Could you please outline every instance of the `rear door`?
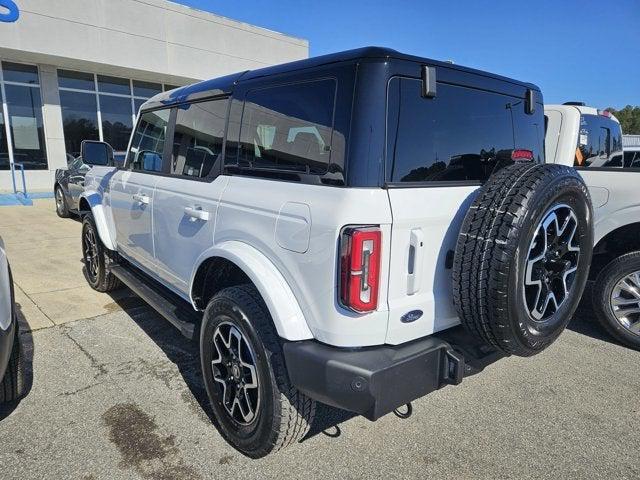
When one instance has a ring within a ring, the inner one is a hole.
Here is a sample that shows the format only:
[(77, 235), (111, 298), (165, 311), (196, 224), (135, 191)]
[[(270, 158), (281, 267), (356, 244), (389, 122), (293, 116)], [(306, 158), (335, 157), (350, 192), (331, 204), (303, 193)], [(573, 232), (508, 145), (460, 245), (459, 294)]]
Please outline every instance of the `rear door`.
[(187, 297), (191, 275), (197, 260), (204, 251), (213, 245), (213, 235), (220, 198), (228, 181), (228, 177), (220, 176), (224, 135), (228, 105), (227, 97), (177, 106), (175, 117), (175, 131), (170, 153), (169, 176), (162, 176), (156, 185), (153, 214), (155, 252), (159, 275), (175, 290)]
[(161, 109), (142, 113), (133, 137), (125, 168), (116, 170), (110, 180), (110, 198), (112, 214), (114, 219), (118, 249), (125, 258), (146, 269), (148, 273), (153, 273), (155, 269), (152, 214), (154, 207), (154, 192), (156, 184), (162, 173), (169, 168), (164, 159), (165, 142), (170, 114), (170, 109)]
[(513, 149), (529, 150), (536, 161), (543, 161), (544, 122), (541, 104), (533, 116), (524, 113), (524, 88), (520, 97), (448, 83), (437, 83), (437, 95), (433, 98), (421, 97), (421, 79), (394, 76), (388, 84), (386, 178), (393, 219), (388, 303), (390, 312), (387, 342), (396, 344), (439, 331), (459, 323), (452, 300), (451, 271), (453, 253), (462, 221), (480, 186), (494, 170), (510, 163)]

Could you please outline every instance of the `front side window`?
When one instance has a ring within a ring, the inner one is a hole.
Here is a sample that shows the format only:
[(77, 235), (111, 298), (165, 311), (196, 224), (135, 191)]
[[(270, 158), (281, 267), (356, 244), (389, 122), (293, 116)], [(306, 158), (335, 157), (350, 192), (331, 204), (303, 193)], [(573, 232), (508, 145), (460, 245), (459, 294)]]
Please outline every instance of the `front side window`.
[(330, 160), (336, 84), (334, 79), (324, 79), (315, 81), (284, 85), (251, 91), (246, 97), (240, 132), (240, 151), (238, 162), (239, 167), (257, 168), (317, 174), (326, 174)]
[(170, 109), (162, 109), (143, 113), (140, 118), (133, 138), (127, 161), (128, 167), (135, 171), (151, 173), (160, 173), (165, 171), (163, 159), (164, 148), (167, 128), (169, 121), (170, 113)]
[(578, 142), (575, 155), (574, 166), (581, 167), (600, 167), (621, 168), (624, 164), (622, 149), (622, 134), (620, 125), (611, 119), (601, 115), (581, 115)]
[(225, 129), (228, 99), (216, 100), (189, 104), (179, 106), (177, 110), (173, 147), (171, 175), (199, 178), (205, 178), (211, 173), (222, 153), (223, 140)]
[(494, 170), (511, 162), (514, 150), (526, 150), (533, 159), (539, 162), (544, 161), (544, 119), (540, 105), (533, 115), (526, 115), (523, 99), (461, 86), (439, 84), (436, 98), (428, 99), (421, 97), (421, 80), (395, 77), (389, 82), (388, 93), (387, 138), (387, 181), (394, 183), (455, 181), (468, 182), (484, 182)]

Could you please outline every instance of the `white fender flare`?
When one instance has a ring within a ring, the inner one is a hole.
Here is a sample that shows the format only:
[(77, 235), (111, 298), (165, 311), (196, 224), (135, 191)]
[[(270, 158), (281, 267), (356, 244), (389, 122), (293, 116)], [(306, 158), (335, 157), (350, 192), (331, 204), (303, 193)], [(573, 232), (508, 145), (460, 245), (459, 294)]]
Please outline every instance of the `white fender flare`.
[(595, 232), (594, 241), (594, 245), (596, 245), (608, 235), (617, 229), (633, 223), (640, 223), (640, 205), (633, 205), (614, 212), (600, 219), (594, 226)]
[(102, 204), (102, 195), (97, 191), (89, 189), (84, 191), (81, 195), (80, 199), (83, 199), (87, 201), (89, 205), (94, 218), (99, 237), (105, 247), (110, 250), (116, 250), (116, 241), (111, 237), (104, 206)]
[(237, 241), (226, 241), (207, 250), (199, 257), (191, 274), (190, 287), (190, 299), (195, 309), (196, 307), (193, 297), (193, 284), (195, 276), (203, 262), (210, 258), (221, 257), (237, 265), (252, 281), (261, 295), (270, 313), (279, 336), (287, 340), (294, 341), (304, 340), (314, 338), (307, 324), (298, 302), (289, 285), (280, 272), (266, 256), (253, 247), (245, 243)]

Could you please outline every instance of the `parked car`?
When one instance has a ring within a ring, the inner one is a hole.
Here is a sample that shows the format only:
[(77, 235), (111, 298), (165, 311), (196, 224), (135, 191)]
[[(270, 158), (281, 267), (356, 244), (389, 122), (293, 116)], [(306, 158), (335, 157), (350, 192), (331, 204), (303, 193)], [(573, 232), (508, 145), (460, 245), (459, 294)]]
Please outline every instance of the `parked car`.
[(488, 73), (379, 48), (365, 48), (227, 76), (157, 95), (142, 106), (123, 169), (101, 167), (110, 162), (110, 146), (96, 142), (83, 143), (83, 159), (92, 165), (79, 206), (84, 215), (82, 237), (86, 279), (94, 289), (105, 292), (125, 283), (191, 339), (198, 330), (204, 382), (220, 432), (235, 447), (250, 457), (260, 457), (303, 438), (313, 420), (316, 400), (375, 419), (444, 385), (460, 383), (476, 359), (489, 352), (527, 356), (541, 352), (559, 336), (574, 312), (586, 281), (592, 248), (591, 207), (586, 186), (573, 168), (544, 164), (543, 97), (536, 86)]
[[(62, 218), (68, 218), (70, 215), (78, 213), (78, 203), (81, 195), (84, 190), (85, 176), (91, 167), (82, 161), (82, 156), (73, 156), (67, 153), (67, 168), (63, 169), (56, 169), (54, 185), (54, 194), (56, 209), (56, 213)], [(126, 152), (116, 152), (113, 154), (114, 166), (119, 166), (123, 165)]]
[(546, 146), (547, 162), (576, 167), (588, 186), (594, 207), (595, 242), (591, 278), (595, 283), (592, 297), (593, 307), (599, 321), (607, 331), (621, 342), (634, 348), (640, 348), (640, 196), (638, 189), (640, 169), (625, 149), (623, 161), (623, 137), (619, 121), (608, 112), (574, 102), (569, 104), (545, 106), (545, 114), (547, 121)]
[(22, 359), (21, 355), (12, 278), (2, 239), (0, 237), (0, 404), (15, 401), (22, 395), (24, 388), (24, 376)]

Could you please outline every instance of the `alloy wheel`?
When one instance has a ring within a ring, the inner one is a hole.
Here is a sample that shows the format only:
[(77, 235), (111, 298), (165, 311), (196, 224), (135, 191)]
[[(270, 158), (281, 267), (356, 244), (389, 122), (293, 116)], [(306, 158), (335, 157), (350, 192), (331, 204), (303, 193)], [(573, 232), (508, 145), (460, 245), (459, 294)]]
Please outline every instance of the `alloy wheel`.
[(61, 213), (64, 211), (64, 195), (60, 187), (55, 190), (55, 195), (56, 207), (58, 212)]
[(610, 297), (610, 307), (616, 319), (621, 326), (633, 334), (640, 336), (640, 270), (624, 276), (615, 284)]
[(213, 380), (219, 384), (223, 406), (228, 415), (236, 422), (242, 425), (249, 425), (256, 419), (260, 406), (259, 384), (256, 365), (255, 356), (250, 344), (241, 331), (233, 324), (225, 321), (219, 324), (214, 331), (212, 339), (215, 352), (212, 362)]
[(538, 225), (529, 248), (525, 271), (524, 288), (525, 299), (530, 316), (536, 321), (544, 321), (551, 317), (561, 306), (569, 296), (576, 275), (580, 252), (579, 240), (577, 234), (578, 222), (577, 217), (573, 209), (567, 205), (561, 204), (552, 207), (547, 211)]
[(96, 236), (93, 228), (85, 228), (85, 232), (83, 238), (83, 253), (86, 269), (91, 279), (95, 281), (98, 277), (99, 263), (99, 254)]

